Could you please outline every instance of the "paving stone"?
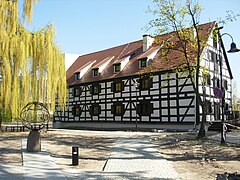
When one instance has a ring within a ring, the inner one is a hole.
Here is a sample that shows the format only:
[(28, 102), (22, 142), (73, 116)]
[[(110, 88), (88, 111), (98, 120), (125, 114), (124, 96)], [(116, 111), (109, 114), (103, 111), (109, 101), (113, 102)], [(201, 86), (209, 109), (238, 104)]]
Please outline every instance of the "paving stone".
[[(115, 143), (114, 150), (110, 156), (104, 169), (104, 172), (111, 172), (123, 174), (123, 176), (127, 178), (130, 175), (128, 174), (135, 175), (134, 178), (155, 179), (180, 179), (178, 174), (167, 160), (162, 158), (160, 153), (157, 151), (156, 146), (152, 145), (148, 138), (130, 138), (126, 140), (125, 138), (121, 138)], [(128, 175), (124, 175), (126, 172)]]

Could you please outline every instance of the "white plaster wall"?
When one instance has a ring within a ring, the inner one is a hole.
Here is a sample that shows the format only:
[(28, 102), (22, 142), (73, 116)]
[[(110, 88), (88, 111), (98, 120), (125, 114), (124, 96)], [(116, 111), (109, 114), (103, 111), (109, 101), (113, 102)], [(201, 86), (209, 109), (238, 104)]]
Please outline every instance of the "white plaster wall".
[(159, 113), (160, 115), (159, 110), (154, 110), (153, 115), (153, 117), (159, 117)]
[(147, 116), (142, 116), (142, 121), (146, 121), (145, 122), (149, 121), (149, 117)]
[(121, 61), (121, 69), (122, 71), (128, 62), (129, 62), (130, 56), (129, 56), (125, 58)]
[(114, 55), (111, 59), (102, 64), (98, 67), (99, 69), (99, 73), (101, 73), (109, 63), (114, 57)]

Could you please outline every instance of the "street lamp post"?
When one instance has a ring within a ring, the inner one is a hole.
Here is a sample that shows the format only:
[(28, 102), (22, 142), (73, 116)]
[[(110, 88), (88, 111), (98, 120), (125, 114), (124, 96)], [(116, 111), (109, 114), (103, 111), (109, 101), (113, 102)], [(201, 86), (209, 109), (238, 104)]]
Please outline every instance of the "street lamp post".
[(219, 30), (223, 28), (224, 27), (220, 27), (216, 30), (218, 30), (219, 43), (219, 56), (220, 72), (220, 84), (221, 90), (223, 93), (222, 98), (222, 102), (221, 106), (222, 112), (221, 123), (222, 121), (221, 138), (221, 144), (225, 144), (225, 131), (224, 118), (225, 112), (224, 114), (225, 108), (225, 94), (223, 84), (223, 76), (222, 72), (223, 60), (221, 54), (222, 54), (221, 50), (222, 46), (222, 41), (221, 37), (225, 35), (227, 35), (231, 37), (232, 42), (230, 46), (230, 50), (226, 52), (231, 53), (239, 52), (240, 50), (240, 49), (237, 49), (236, 45), (233, 40), (233, 37), (228, 33), (226, 33), (220, 34)]

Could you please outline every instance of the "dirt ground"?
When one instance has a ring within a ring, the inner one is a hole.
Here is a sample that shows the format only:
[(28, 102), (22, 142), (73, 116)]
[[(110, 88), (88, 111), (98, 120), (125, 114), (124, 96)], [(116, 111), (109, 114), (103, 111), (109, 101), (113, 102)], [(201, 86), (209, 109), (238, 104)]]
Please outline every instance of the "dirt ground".
[[(60, 167), (64, 169), (69, 168), (77, 168), (83, 170), (89, 170), (89, 171), (93, 170), (102, 171), (106, 161), (110, 155), (112, 147), (114, 140), (110, 138), (104, 138), (92, 136), (81, 136), (54, 134), (46, 133), (42, 139), (42, 144), (43, 148), (49, 152), (51, 156), (55, 158), (55, 164), (56, 162)], [(76, 146), (79, 147), (79, 155), (80, 157), (79, 162), (79, 166), (71, 166), (72, 162), (72, 146)]]
[[(212, 179), (216, 179), (216, 174), (227, 172), (229, 173), (240, 172), (240, 145), (229, 144), (226, 146), (220, 146), (219, 142), (207, 139), (200, 141), (196, 140), (196, 135), (192, 133), (167, 133), (164, 136), (159, 132), (159, 138), (152, 139), (151, 143), (158, 145), (158, 149), (162, 156), (168, 160), (171, 161), (175, 169), (183, 179), (196, 179), (201, 180)], [(116, 139), (96, 136), (85, 136), (65, 134), (49, 133), (42, 133), (42, 148), (47, 150), (54, 158), (56, 163), (63, 169), (68, 169), (76, 168), (82, 171), (87, 170), (98, 171), (102, 170), (111, 152), (113, 144)], [(21, 139), (27, 138), (28, 132), (21, 133), (0, 133), (0, 163), (6, 163), (18, 165), (22, 165), (21, 148)], [(80, 154), (79, 166), (71, 166), (71, 151), (72, 146), (78, 146)]]
[[(60, 168), (64, 169), (68, 168), (70, 169), (74, 168), (78, 168), (82, 170), (96, 170), (101, 171), (104, 166), (106, 161), (110, 155), (112, 145), (114, 141), (110, 138), (105, 138), (90, 136), (92, 137), (86, 136), (73, 135), (69, 135), (53, 134), (45, 132), (41, 133), (42, 150), (46, 150), (54, 158), (55, 162), (59, 165)], [(22, 165), (21, 148), (21, 140), (27, 138), (29, 132), (19, 132), (13, 133), (7, 132), (5, 133), (0, 133), (0, 163), (8, 163), (16, 165)], [(79, 161), (79, 166), (72, 166), (72, 149), (73, 145), (79, 147), (79, 154), (80, 158)]]
[(217, 174), (229, 173), (233, 173), (240, 172), (240, 145), (233, 144), (229, 144), (225, 146), (220, 146), (220, 142), (208, 139), (207, 137), (205, 140), (196, 140), (196, 134), (188, 133), (181, 133), (179, 134), (174, 134), (168, 135), (162, 138), (153, 140), (152, 142), (158, 145), (158, 149), (162, 156), (168, 160), (172, 162), (175, 170), (180, 174), (183, 179), (191, 179), (203, 180), (216, 179)]

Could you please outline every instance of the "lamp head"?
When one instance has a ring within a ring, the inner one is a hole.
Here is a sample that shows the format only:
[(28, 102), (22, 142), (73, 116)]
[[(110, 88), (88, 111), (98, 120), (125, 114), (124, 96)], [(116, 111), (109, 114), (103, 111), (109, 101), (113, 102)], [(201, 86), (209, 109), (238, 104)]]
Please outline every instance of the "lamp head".
[(231, 53), (239, 52), (240, 50), (240, 49), (237, 49), (236, 45), (233, 41), (230, 46), (230, 50), (226, 52)]

